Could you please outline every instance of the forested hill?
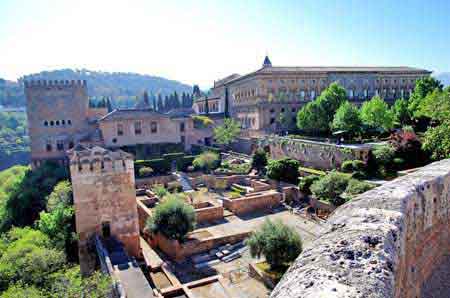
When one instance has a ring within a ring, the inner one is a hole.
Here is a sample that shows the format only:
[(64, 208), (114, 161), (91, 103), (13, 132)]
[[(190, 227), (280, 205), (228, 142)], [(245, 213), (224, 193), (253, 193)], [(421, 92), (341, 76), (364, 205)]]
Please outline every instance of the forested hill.
[(16, 82), (8, 81), (0, 79), (0, 105), (20, 107), (25, 105), (25, 99), (21, 82), (24, 80), (36, 79), (59, 80), (86, 80), (88, 83), (88, 91), (90, 96), (97, 97), (107, 96), (112, 97), (114, 101), (129, 101), (138, 96), (142, 96), (145, 90), (151, 95), (161, 94), (163, 97), (177, 91), (178, 94), (187, 93), (192, 93), (192, 87), (177, 81), (166, 79), (161, 77), (131, 73), (93, 71), (82, 69), (83, 70), (61, 69), (63, 70), (45, 71), (39, 73), (27, 75), (21, 78)]

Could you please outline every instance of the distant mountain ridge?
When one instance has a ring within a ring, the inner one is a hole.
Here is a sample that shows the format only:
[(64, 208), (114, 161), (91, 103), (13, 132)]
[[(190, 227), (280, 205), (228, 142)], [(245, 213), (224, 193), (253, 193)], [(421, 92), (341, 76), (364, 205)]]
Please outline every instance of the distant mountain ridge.
[(440, 73), (436, 75), (435, 74), (435, 78), (441, 81), (444, 86), (450, 86), (450, 72), (443, 72), (445, 73)]
[(17, 82), (8, 81), (0, 79), (0, 105), (21, 107), (25, 105), (25, 98), (23, 92), (22, 84), (24, 80), (86, 80), (88, 87), (88, 95), (94, 97), (100, 97), (105, 96), (112, 97), (114, 101), (119, 102), (126, 101), (131, 105), (146, 91), (150, 94), (160, 94), (163, 96), (176, 92), (179, 94), (186, 93), (192, 93), (192, 86), (177, 81), (155, 76), (134, 73), (93, 71), (85, 69), (78, 70), (68, 69), (50, 71), (43, 71), (39, 73), (32, 74), (21, 77)]

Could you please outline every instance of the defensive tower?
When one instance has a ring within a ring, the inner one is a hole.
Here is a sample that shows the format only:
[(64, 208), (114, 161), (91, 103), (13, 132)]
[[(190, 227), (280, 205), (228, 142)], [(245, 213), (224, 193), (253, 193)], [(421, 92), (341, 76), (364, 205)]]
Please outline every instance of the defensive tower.
[(138, 256), (140, 248), (139, 241), (139, 229), (134, 176), (133, 156), (120, 150), (112, 151), (96, 146), (87, 146), (77, 145), (74, 149), (69, 151), (70, 167), (76, 218), (76, 230), (79, 237), (79, 255), (82, 274), (89, 274), (95, 264), (95, 255), (89, 250), (93, 235), (99, 235), (105, 239), (113, 237), (121, 242), (130, 256)]
[(88, 134), (88, 123), (87, 119), (88, 103), (88, 94), (86, 81), (76, 80), (32, 80), (24, 82), (25, 93), (27, 101), (27, 113), (29, 133), (31, 144), (31, 152), (32, 166), (37, 167), (42, 160), (49, 160), (66, 161), (66, 150), (73, 147)]

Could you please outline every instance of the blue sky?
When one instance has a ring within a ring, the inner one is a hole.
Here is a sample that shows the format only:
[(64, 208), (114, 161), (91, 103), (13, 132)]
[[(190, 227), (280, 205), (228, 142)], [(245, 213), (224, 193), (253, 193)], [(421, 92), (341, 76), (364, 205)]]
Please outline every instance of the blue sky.
[(376, 65), (415, 66), (438, 72), (450, 72), (450, 0), (415, 1), (373, 0), (336, 1), (328, 0), (265, 1), (241, 0), (214, 1), (134, 0), (109, 1), (91, 0), (0, 0), (0, 77), (14, 79), (28, 73), (61, 68), (86, 68), (94, 70), (135, 72), (161, 76), (191, 84), (198, 83), (203, 88), (211, 86), (214, 80), (236, 72), (242, 74), (259, 68), (267, 52), (274, 65)]

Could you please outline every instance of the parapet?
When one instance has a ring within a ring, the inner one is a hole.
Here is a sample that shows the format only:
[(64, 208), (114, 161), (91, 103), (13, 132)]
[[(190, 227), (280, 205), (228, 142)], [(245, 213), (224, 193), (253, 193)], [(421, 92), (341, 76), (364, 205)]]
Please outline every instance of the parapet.
[[(435, 296), (424, 289), (425, 285), (433, 284), (430, 280), (437, 265), (441, 264), (450, 251), (449, 225), (450, 221), (450, 158), (429, 165), (411, 174), (396, 179), (361, 195), (337, 209), (329, 219), (330, 228), (325, 233), (306, 248), (283, 277), (271, 294), (271, 298), (289, 298), (300, 297), (304, 298), (323, 297), (374, 298), (449, 297), (445, 295)], [(438, 285), (436, 289), (445, 289), (448, 285)], [(442, 277), (443, 282), (449, 281)]]
[(132, 155), (121, 150), (110, 150), (97, 146), (78, 145), (68, 152), (70, 163), (70, 167), (71, 175), (84, 174), (90, 174), (97, 173), (99, 174), (109, 172), (130, 172), (134, 174), (134, 164)]
[(24, 83), (25, 88), (32, 88), (51, 87), (83, 87), (87, 85), (87, 84), (86, 80), (25, 80)]

